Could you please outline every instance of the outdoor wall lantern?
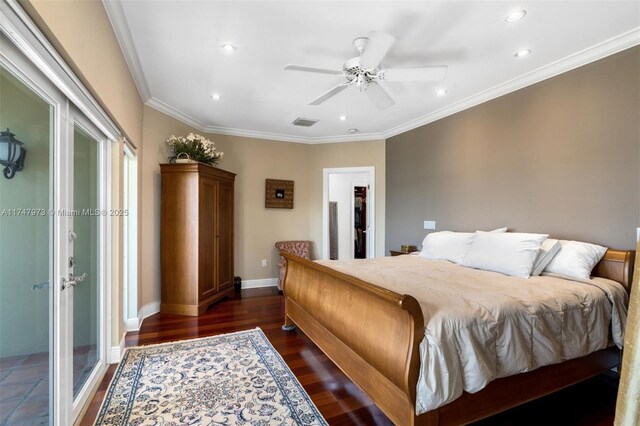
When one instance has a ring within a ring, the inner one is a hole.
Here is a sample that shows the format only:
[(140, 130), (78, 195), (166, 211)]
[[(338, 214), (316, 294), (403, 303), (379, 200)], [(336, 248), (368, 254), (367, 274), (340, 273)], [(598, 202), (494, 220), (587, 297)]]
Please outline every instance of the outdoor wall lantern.
[(16, 139), (14, 134), (7, 127), (7, 130), (0, 132), (0, 165), (5, 166), (3, 173), (6, 179), (12, 179), (17, 171), (22, 171), (26, 154), (26, 150), (22, 147), (23, 143)]

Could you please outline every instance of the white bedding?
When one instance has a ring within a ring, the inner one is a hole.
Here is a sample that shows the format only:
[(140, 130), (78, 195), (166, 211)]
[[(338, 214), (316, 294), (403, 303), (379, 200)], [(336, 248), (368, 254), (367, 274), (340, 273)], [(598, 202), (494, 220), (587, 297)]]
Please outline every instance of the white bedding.
[(420, 302), (425, 320), (425, 335), (420, 347), (421, 367), (417, 390), (416, 413), (420, 414), (453, 401), (465, 391), (473, 393), (482, 389), (493, 379), (530, 371), (539, 367), (583, 356), (613, 344), (622, 347), (627, 311), (627, 294), (622, 285), (610, 280), (599, 278), (578, 282), (550, 276), (534, 277), (527, 279), (511, 277), (497, 273), (466, 268), (446, 261), (427, 260), (416, 256), (398, 256), (373, 259), (345, 261), (317, 261), (329, 267), (402, 294), (410, 294)]

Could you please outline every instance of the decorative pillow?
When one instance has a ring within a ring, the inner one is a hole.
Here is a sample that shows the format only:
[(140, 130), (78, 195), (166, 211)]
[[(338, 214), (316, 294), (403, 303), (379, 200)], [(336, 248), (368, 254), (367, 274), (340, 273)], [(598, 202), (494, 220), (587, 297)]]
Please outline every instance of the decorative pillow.
[(477, 231), (473, 242), (462, 264), (463, 266), (497, 272), (517, 277), (528, 278), (531, 272), (542, 243), (548, 238), (548, 234), (510, 233), (498, 233)]
[(457, 263), (461, 263), (465, 256), (476, 234), (472, 233), (445, 231), (441, 231), (428, 234), (423, 241), (423, 245), (420, 256), (432, 260), (445, 260)]
[(608, 248), (598, 245), (575, 241), (560, 240), (561, 245), (561, 249), (558, 253), (545, 268), (544, 272), (559, 274), (569, 278), (582, 279), (589, 279), (593, 268), (602, 259)]
[(540, 275), (546, 266), (551, 262), (554, 257), (561, 249), (561, 244), (559, 240), (555, 239), (546, 239), (542, 244), (538, 253), (536, 260), (535, 260), (531, 274), (531, 276), (536, 276)]

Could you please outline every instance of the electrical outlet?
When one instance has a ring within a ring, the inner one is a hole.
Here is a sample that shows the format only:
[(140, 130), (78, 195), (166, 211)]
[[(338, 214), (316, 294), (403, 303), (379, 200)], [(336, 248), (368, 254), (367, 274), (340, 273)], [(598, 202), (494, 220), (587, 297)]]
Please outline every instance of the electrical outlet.
[(424, 221), (424, 229), (431, 230), (435, 230), (436, 228), (436, 222), (434, 221)]
[(267, 261), (266, 259), (262, 259), (261, 263), (262, 267), (266, 267), (267, 265)]

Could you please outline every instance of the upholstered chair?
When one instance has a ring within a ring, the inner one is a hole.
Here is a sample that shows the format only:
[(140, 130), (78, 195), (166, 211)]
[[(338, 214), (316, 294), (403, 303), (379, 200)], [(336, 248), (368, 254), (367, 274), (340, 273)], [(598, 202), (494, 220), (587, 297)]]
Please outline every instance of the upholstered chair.
[[(310, 251), (311, 241), (304, 241), (298, 240), (296, 241), (279, 241), (275, 243), (275, 247), (280, 251), (291, 253), (306, 259), (310, 259)], [(281, 255), (279, 264), (278, 262), (279, 276), (278, 287), (281, 291), (285, 273), (285, 266), (284, 259)]]

